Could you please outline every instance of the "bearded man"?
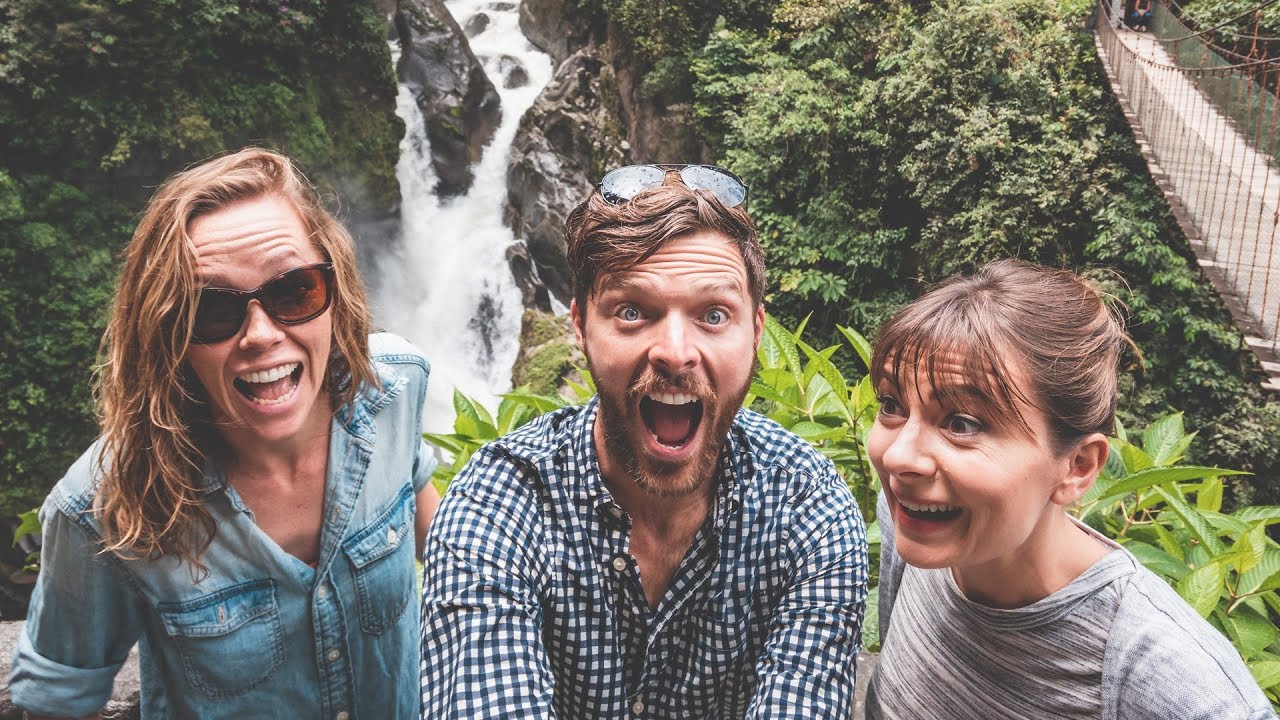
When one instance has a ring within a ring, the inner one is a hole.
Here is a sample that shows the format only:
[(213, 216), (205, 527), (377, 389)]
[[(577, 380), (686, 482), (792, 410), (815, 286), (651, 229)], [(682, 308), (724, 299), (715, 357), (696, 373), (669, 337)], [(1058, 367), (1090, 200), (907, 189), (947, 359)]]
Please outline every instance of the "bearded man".
[(828, 459), (774, 422), (740, 407), (749, 389), (764, 319), (765, 264), (755, 227), (743, 208), (747, 190), (733, 174), (712, 166), (647, 166), (613, 170), (568, 218), (568, 259), (575, 283), (570, 315), (599, 395), (587, 404), (550, 413), (480, 450), (453, 482), (434, 521), (425, 556), (421, 682), (424, 718), (467, 720), (478, 718), (789, 718), (846, 720), (852, 713), (857, 653), (867, 587), (867, 549), (863, 522), (853, 496)]

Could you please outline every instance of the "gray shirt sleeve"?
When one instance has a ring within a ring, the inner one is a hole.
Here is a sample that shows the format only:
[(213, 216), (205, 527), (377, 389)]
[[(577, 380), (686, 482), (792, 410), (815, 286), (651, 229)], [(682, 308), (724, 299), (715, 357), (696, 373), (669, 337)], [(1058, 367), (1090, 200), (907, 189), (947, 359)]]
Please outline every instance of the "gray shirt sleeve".
[(1103, 720), (1139, 720), (1176, 717), (1182, 720), (1270, 720), (1276, 717), (1269, 703), (1231, 643), (1184, 602), (1165, 582), (1144, 568), (1139, 568), (1123, 591), (1103, 661)]
[(896, 552), (894, 537), (894, 525), (883, 489), (878, 495), (876, 516), (881, 535), (880, 570), (878, 591), (879, 635), (882, 647), (890, 626), (890, 618), (897, 592), (906, 564)]

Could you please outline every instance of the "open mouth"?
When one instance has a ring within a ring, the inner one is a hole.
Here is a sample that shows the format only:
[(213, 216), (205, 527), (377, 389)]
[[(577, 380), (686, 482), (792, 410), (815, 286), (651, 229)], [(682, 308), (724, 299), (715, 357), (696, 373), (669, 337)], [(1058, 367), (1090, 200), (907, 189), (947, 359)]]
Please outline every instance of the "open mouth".
[(280, 365), (270, 369), (242, 374), (234, 380), (234, 386), (246, 398), (255, 404), (264, 405), (274, 405), (282, 403), (289, 399), (297, 389), (302, 371), (302, 364), (294, 362)]
[(673, 449), (683, 448), (695, 435), (703, 415), (703, 403), (695, 396), (687, 393), (655, 392), (641, 397), (639, 404), (640, 413), (648, 431), (660, 445)]
[(934, 522), (943, 522), (951, 520), (959, 516), (962, 510), (959, 506), (940, 504), (913, 504), (898, 498), (898, 503), (903, 513), (912, 519)]

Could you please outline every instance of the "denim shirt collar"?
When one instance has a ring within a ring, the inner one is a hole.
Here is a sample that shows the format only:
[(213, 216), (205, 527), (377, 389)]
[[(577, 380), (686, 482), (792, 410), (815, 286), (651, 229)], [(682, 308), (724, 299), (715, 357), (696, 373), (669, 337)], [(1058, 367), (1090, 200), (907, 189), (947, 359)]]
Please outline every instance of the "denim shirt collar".
[[(362, 384), (350, 403), (344, 403), (335, 411), (331, 431), (341, 427), (354, 437), (357, 441), (372, 445), (376, 434), (373, 417), (383, 408), (392, 402), (402, 391), (408, 381), (388, 366), (373, 359), (372, 365), (378, 380), (378, 387)], [(227, 484), (224, 473), (213, 458), (206, 458), (202, 484), (206, 493), (213, 493), (225, 489)], [(246, 509), (236, 493), (230, 494), (233, 506), (242, 511)]]

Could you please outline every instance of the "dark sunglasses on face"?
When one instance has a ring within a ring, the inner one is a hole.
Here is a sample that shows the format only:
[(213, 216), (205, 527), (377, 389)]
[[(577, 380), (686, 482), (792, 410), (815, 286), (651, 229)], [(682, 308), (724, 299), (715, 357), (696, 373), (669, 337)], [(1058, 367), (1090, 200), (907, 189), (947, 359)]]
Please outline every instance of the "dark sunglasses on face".
[(668, 171), (677, 170), (684, 184), (690, 188), (710, 191), (725, 207), (733, 208), (743, 204), (747, 196), (747, 187), (740, 178), (726, 170), (710, 165), (651, 164), (626, 166), (612, 171), (605, 175), (598, 186), (602, 197), (612, 205), (620, 205), (628, 202), (641, 192), (662, 186)]
[(207, 344), (222, 341), (235, 335), (241, 328), (247, 315), (248, 302), (257, 299), (269, 317), (281, 324), (292, 325), (304, 323), (322, 314), (330, 306), (334, 292), (334, 274), (332, 264), (322, 263), (289, 270), (269, 280), (254, 290), (244, 291), (225, 288), (205, 287), (201, 292), (190, 341), (197, 344)]

